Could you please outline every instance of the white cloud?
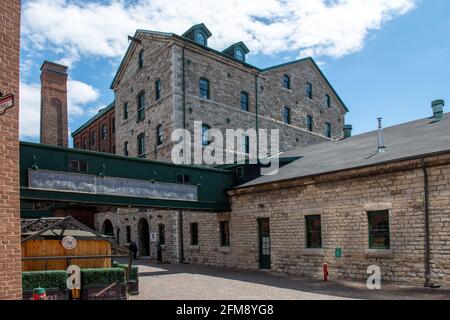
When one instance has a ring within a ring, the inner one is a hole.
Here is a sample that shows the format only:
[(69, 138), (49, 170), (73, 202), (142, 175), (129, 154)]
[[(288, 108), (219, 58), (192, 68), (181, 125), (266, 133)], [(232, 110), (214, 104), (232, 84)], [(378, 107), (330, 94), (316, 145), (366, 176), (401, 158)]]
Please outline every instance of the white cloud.
[(75, 0), (30, 0), (23, 5), (23, 31), (25, 46), (41, 49), (51, 47), (67, 52), (61, 60), (71, 64), (84, 55), (92, 55), (110, 58), (117, 58), (123, 55), (127, 46), (127, 35), (134, 33), (137, 28), (182, 33), (193, 24), (203, 22), (209, 27), (213, 34), (210, 44), (217, 49), (223, 48), (234, 42), (244, 40), (253, 53), (274, 54), (285, 51), (295, 51), (301, 56), (307, 55), (340, 57), (361, 50), (369, 31), (381, 28), (382, 23), (405, 13), (414, 8), (416, 0), (248, 0), (244, 1), (238, 0), (221, 1), (213, 0), (173, 0), (169, 3), (165, 0), (140, 0), (133, 3), (117, 0), (96, 2)]
[[(26, 138), (35, 139), (39, 138), (40, 132), (40, 84), (32, 83), (32, 84), (21, 82), (20, 87), (20, 133), (21, 139)], [(91, 115), (90, 109), (86, 110), (85, 105), (94, 102), (99, 98), (99, 91), (88, 84), (79, 81), (70, 79), (68, 81), (68, 113), (69, 117), (80, 117), (86, 115)]]

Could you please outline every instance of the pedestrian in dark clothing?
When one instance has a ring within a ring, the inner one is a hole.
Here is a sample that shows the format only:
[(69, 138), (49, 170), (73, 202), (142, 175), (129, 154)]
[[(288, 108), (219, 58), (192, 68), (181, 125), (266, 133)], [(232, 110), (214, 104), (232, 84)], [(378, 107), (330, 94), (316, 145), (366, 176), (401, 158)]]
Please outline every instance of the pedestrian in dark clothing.
[(138, 249), (136, 243), (134, 242), (130, 242), (129, 249), (133, 254), (134, 259), (137, 260), (137, 253)]
[(162, 263), (162, 247), (159, 241), (156, 243), (157, 253), (157, 257), (158, 263)]

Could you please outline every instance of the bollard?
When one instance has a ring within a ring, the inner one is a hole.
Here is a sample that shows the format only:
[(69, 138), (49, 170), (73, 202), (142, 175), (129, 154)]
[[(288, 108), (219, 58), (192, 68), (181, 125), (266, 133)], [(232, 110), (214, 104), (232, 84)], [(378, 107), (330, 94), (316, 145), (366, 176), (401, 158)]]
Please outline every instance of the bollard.
[(325, 263), (323, 265), (323, 275), (324, 281), (327, 281), (328, 279), (328, 274), (329, 276), (328, 269), (328, 265), (329, 264)]

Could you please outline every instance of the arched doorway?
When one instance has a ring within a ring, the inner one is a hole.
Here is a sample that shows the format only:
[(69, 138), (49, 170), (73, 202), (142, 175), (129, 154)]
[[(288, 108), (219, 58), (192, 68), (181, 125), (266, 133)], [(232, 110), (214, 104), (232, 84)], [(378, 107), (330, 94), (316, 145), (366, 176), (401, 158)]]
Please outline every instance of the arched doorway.
[(145, 218), (141, 218), (138, 224), (138, 230), (139, 246), (139, 250), (140, 256), (150, 256), (150, 246), (149, 242), (150, 238), (149, 227), (147, 220)]
[(103, 224), (102, 227), (102, 234), (114, 237), (114, 229), (112, 224), (110, 220), (106, 219)]

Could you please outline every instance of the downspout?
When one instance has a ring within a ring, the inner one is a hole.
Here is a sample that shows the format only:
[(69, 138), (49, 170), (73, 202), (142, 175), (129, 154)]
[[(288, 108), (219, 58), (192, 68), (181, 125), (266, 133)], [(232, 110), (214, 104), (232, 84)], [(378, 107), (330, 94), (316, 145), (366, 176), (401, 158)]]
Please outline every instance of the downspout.
[(424, 158), (421, 158), (421, 165), (423, 173), (424, 179), (424, 225), (425, 229), (424, 250), (424, 256), (425, 278), (425, 282), (424, 286), (430, 288), (440, 288), (431, 281), (431, 269), (430, 246), (430, 220), (429, 197), (429, 180), (428, 173)]
[(179, 236), (180, 242), (180, 263), (185, 263), (184, 254), (184, 249), (183, 226), (183, 210), (180, 210), (179, 213), (179, 226), (180, 238)]
[(185, 43), (182, 49), (182, 93), (183, 91), (182, 98), (183, 118), (183, 129), (187, 128), (186, 127), (186, 93), (185, 74), (185, 48), (186, 44)]

